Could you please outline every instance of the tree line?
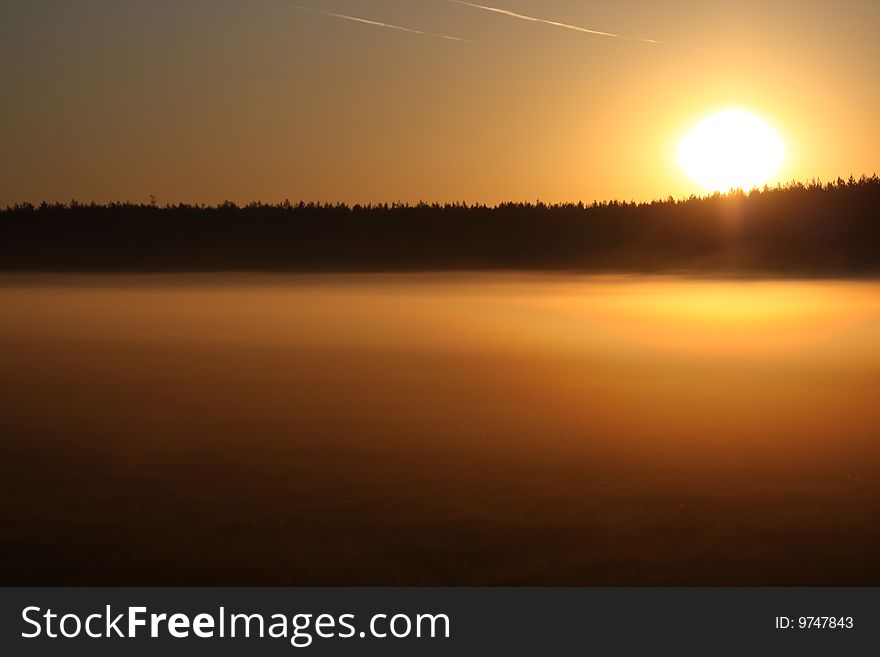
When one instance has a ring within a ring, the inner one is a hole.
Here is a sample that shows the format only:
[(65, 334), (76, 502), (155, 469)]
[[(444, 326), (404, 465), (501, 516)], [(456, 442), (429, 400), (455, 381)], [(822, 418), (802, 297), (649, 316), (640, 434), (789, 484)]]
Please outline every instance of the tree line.
[(610, 201), (587, 204), (504, 203), (494, 206), (464, 204), (385, 204), (361, 205), (294, 203), (237, 205), (229, 201), (215, 206), (114, 203), (19, 204), (0, 211), (0, 269), (7, 271), (282, 271), (298, 272), (457, 270), (557, 270), (653, 272), (731, 272), (806, 275), (869, 275), (880, 271), (880, 179), (875, 176), (829, 182), (794, 183), (742, 192), (638, 203)]

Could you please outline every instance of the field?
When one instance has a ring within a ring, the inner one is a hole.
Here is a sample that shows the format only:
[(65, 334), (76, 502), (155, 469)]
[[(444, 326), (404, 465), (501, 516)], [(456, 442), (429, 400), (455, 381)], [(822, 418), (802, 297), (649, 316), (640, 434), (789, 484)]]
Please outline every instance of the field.
[(775, 281), (495, 273), (429, 275), (3, 275), (0, 280), (0, 584), (160, 585), (489, 584), (749, 584), (880, 585), (880, 282)]

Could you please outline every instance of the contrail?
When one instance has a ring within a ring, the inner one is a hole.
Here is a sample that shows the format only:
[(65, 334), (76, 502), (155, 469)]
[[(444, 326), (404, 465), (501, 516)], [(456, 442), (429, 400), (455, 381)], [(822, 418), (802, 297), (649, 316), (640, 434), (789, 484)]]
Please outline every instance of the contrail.
[(588, 34), (616, 38), (629, 39), (648, 43), (659, 44), (663, 42), (650, 39), (624, 36), (624, 35), (596, 30), (586, 28), (579, 26), (564, 23), (525, 15), (501, 8), (482, 5), (462, 0), (448, 0), (451, 2), (490, 12), (496, 13), (531, 22), (540, 23), (575, 31)]
[(297, 9), (356, 22), (369, 25), (421, 35), (445, 39), (455, 41), (468, 41), (459, 37), (428, 32), (402, 26), (356, 17), (298, 5), (294, 5)]

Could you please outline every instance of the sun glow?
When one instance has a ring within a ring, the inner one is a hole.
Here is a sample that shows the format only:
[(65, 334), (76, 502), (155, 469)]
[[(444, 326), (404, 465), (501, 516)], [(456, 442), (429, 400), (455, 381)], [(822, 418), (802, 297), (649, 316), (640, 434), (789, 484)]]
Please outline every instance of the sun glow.
[(678, 161), (685, 172), (708, 191), (726, 191), (739, 188), (746, 190), (765, 184), (780, 168), (785, 158), (785, 147), (783, 141), (773, 128), (759, 117), (739, 109), (729, 109), (712, 115), (697, 123), (681, 142), (678, 151)]

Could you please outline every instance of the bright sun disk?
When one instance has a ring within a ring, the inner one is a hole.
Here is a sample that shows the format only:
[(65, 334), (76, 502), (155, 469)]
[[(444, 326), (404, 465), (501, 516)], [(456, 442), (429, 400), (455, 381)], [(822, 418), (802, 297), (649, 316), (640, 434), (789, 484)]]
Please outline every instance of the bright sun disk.
[(709, 116), (696, 124), (679, 145), (678, 160), (683, 170), (706, 190), (724, 192), (734, 189), (748, 190), (765, 184), (780, 168), (785, 158), (785, 147), (783, 141), (773, 128), (759, 117), (739, 109), (728, 109)]

